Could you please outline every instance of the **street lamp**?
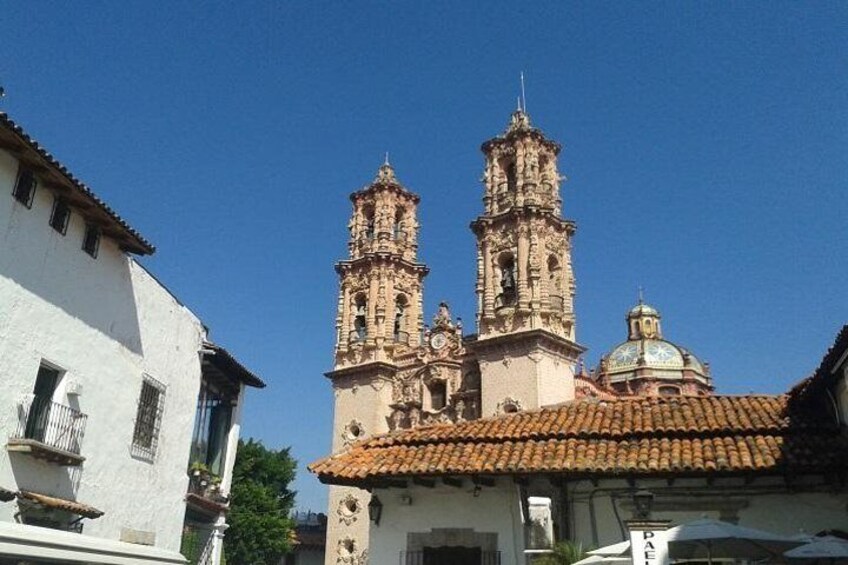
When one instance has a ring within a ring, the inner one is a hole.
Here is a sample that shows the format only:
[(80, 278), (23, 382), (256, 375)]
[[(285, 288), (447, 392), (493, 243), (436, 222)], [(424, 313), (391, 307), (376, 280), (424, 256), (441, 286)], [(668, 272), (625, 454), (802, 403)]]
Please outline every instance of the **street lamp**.
[(377, 496), (373, 495), (368, 505), (369, 520), (377, 526), (379, 526), (383, 508), (383, 505)]
[(654, 500), (654, 494), (647, 490), (638, 490), (633, 495), (633, 501), (637, 517), (641, 519), (646, 519), (650, 517)]

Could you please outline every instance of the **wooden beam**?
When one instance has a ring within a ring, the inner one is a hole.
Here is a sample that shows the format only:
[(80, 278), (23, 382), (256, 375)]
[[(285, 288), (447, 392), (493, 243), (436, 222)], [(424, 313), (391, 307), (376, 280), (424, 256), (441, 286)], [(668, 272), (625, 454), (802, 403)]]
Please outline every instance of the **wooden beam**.
[(412, 481), (414, 485), (421, 486), (428, 488), (434, 488), (436, 484), (434, 479), (427, 479), (419, 477), (412, 477)]
[(482, 477), (475, 475), (472, 478), (472, 482), (476, 485), (484, 486), (489, 487), (495, 487), (495, 479), (488, 477)]
[(457, 478), (453, 477), (443, 477), (442, 480), (445, 485), (450, 486), (456, 488), (461, 488), (463, 483), (462, 479)]

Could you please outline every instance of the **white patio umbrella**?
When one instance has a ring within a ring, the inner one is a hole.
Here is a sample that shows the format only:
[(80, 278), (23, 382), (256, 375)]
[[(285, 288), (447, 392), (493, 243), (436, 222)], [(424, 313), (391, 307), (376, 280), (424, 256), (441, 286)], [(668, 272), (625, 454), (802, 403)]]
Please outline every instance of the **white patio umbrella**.
[(672, 528), (666, 531), (670, 557), (674, 559), (705, 559), (711, 564), (713, 558), (747, 559), (751, 560), (773, 558), (804, 543), (801, 541), (759, 530), (710, 519), (701, 519)]
[(811, 565), (816, 563), (839, 564), (848, 564), (848, 541), (831, 536), (825, 536), (821, 538), (809, 538), (810, 541), (798, 547), (785, 552), (784, 556), (792, 561)]
[(609, 565), (627, 563), (631, 561), (630, 557), (624, 556), (612, 556), (590, 555), (590, 556), (574, 563), (571, 565)]
[(586, 552), (590, 555), (595, 556), (610, 556), (614, 557), (619, 556), (630, 556), (630, 541), (623, 541), (610, 545)]

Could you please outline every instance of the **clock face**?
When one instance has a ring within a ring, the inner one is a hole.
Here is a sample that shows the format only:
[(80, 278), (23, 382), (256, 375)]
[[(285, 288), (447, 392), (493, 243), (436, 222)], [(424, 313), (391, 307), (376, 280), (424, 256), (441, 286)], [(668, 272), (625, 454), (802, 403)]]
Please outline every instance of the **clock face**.
[(444, 333), (436, 333), (431, 336), (430, 341), (430, 345), (435, 349), (440, 349), (444, 347), (447, 343), (447, 338)]

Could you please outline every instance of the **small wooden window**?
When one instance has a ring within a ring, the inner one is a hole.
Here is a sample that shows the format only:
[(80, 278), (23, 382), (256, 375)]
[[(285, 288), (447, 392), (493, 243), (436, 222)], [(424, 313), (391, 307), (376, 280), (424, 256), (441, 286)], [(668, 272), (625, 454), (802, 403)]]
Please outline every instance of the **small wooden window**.
[(97, 258), (101, 236), (101, 230), (96, 226), (92, 225), (88, 225), (84, 237), (82, 249), (93, 258)]
[(34, 173), (29, 169), (21, 166), (19, 170), (15, 185), (14, 184), (13, 195), (20, 203), (24, 204), (27, 208), (31, 208), (34, 197), (37, 182)]
[(67, 229), (71, 213), (71, 208), (65, 200), (57, 197), (54, 202), (53, 210), (51, 216), (50, 223), (51, 227), (62, 235), (66, 234)]

